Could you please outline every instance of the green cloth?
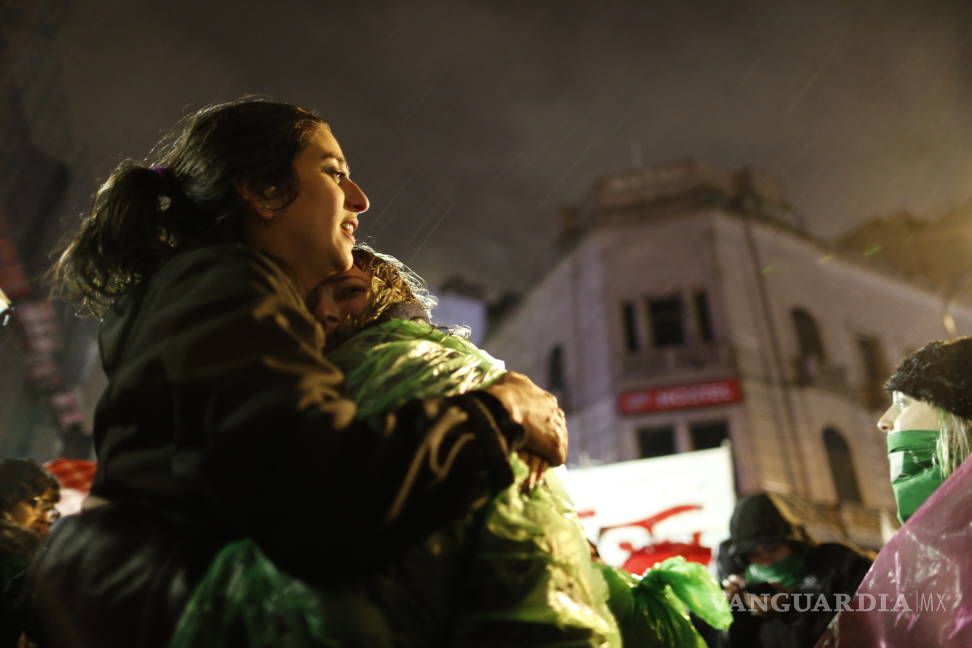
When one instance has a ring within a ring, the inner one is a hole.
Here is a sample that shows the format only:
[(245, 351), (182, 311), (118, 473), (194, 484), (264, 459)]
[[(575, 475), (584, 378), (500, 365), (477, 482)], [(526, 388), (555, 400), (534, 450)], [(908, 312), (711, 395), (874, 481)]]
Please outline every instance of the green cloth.
[(358, 418), (394, 410), (409, 400), (419, 398), (446, 397), (486, 388), (504, 375), (504, 364), (467, 340), (450, 334), (427, 323), (401, 319), (394, 319), (362, 330), (327, 354), (327, 358), (344, 372), (346, 393), (358, 404)]
[[(615, 621), (607, 607), (607, 589), (599, 573), (592, 567), (587, 543), (572, 502), (551, 470), (531, 493), (523, 493), (518, 484), (527, 476), (527, 466), (514, 454), (509, 458), (515, 474), (514, 484), (492, 499), (478, 532), (464, 581), (457, 589), (461, 597), (456, 601), (455, 646), (548, 646), (557, 648), (621, 645)], [(422, 322), (396, 319), (364, 329), (327, 355), (345, 373), (347, 393), (358, 403), (360, 417), (394, 409), (410, 399), (454, 395), (484, 388), (504, 376), (503, 364), (468, 341)]]
[(732, 622), (732, 615), (722, 590), (714, 578), (703, 565), (686, 561), (684, 557), (676, 556), (650, 567), (640, 578), (621, 569), (603, 564), (599, 566), (607, 582), (610, 594), (609, 605), (618, 622), (624, 646), (649, 647), (706, 648), (705, 642), (694, 627), (688, 615), (689, 610), (715, 629), (726, 629)]
[(746, 571), (746, 580), (750, 582), (771, 583), (777, 583), (788, 589), (793, 588), (799, 582), (803, 569), (803, 555), (794, 551), (784, 559), (768, 565), (758, 565), (754, 563), (749, 564)]
[(941, 469), (935, 460), (939, 432), (932, 430), (900, 430), (888, 434), (887, 439), (891, 484), (898, 509), (898, 518), (903, 524), (944, 481)]
[[(478, 535), (459, 603), (454, 641), (459, 646), (544, 646), (563, 648), (621, 645), (619, 631), (608, 605), (607, 585), (590, 557), (590, 549), (570, 499), (554, 471), (548, 471), (540, 484), (529, 493), (523, 493), (518, 485), (510, 486), (491, 501)], [(517, 483), (527, 477), (528, 467), (514, 454), (511, 459)]]

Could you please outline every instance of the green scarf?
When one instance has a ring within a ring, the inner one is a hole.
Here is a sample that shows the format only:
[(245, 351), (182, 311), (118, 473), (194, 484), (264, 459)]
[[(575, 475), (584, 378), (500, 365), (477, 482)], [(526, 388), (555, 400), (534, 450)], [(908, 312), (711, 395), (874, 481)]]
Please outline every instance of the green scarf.
[(941, 469), (934, 458), (939, 432), (932, 430), (901, 430), (888, 434), (887, 439), (891, 484), (898, 509), (898, 518), (903, 524), (944, 481)]
[(747, 581), (754, 582), (777, 583), (788, 589), (792, 588), (800, 581), (803, 565), (803, 555), (793, 551), (789, 556), (775, 563), (768, 565), (759, 565), (752, 563), (747, 567), (746, 576)]

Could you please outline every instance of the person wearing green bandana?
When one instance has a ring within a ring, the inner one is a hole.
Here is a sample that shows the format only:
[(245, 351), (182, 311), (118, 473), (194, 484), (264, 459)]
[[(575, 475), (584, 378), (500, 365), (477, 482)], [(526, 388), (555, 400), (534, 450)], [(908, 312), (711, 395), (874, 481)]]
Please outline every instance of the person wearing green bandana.
[(734, 617), (732, 625), (719, 638), (719, 648), (808, 648), (813, 646), (833, 616), (838, 595), (850, 596), (870, 566), (870, 561), (852, 547), (837, 543), (814, 543), (795, 520), (788, 518), (776, 495), (763, 493), (742, 498), (736, 505), (730, 523), (730, 538), (720, 546), (718, 562), (726, 593)]
[(898, 519), (905, 523), (959, 465), (972, 450), (972, 397), (958, 378), (968, 372), (968, 365), (954, 366), (969, 360), (959, 351), (968, 346), (972, 352), (972, 340), (962, 338), (951, 343), (933, 342), (905, 359), (886, 385), (892, 399), (891, 405), (878, 421), (878, 428), (887, 434), (887, 442), (891, 484), (898, 510)]
[[(972, 646), (972, 517), (969, 495), (972, 490), (972, 462), (966, 459), (972, 452), (972, 336), (930, 343), (905, 358), (885, 385), (891, 396), (891, 405), (878, 421), (878, 428), (886, 435), (891, 484), (902, 526), (881, 550), (854, 596), (866, 604), (840, 613), (818, 645), (824, 648), (875, 646), (934, 646), (938, 648), (955, 648)], [(868, 609), (867, 602), (884, 600), (890, 610)]]

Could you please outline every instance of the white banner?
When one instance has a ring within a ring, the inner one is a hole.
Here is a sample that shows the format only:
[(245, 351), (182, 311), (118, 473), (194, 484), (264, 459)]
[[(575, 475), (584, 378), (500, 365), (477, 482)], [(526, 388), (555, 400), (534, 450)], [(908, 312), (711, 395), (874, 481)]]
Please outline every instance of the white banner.
[(604, 561), (638, 574), (655, 563), (674, 555), (683, 555), (689, 560), (709, 565), (720, 542), (728, 537), (728, 527), (735, 501), (730, 447), (726, 444), (718, 448), (634, 461), (571, 469), (562, 474), (562, 478), (577, 507), (588, 538), (595, 542)]

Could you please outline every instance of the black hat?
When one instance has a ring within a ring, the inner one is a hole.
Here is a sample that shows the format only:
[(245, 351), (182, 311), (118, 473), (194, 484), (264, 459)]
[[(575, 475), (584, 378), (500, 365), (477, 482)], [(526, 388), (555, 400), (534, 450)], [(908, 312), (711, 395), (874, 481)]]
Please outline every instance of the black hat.
[(727, 547), (733, 559), (744, 569), (748, 561), (745, 556), (760, 545), (778, 541), (792, 542), (806, 542), (806, 536), (782, 514), (770, 495), (766, 494), (756, 494), (739, 500), (734, 509), (730, 522), (730, 543)]
[(972, 419), (972, 337), (962, 337), (949, 341), (937, 341), (929, 343), (903, 360), (895, 372), (884, 386), (886, 390), (900, 392), (916, 399), (928, 402), (964, 419)]

